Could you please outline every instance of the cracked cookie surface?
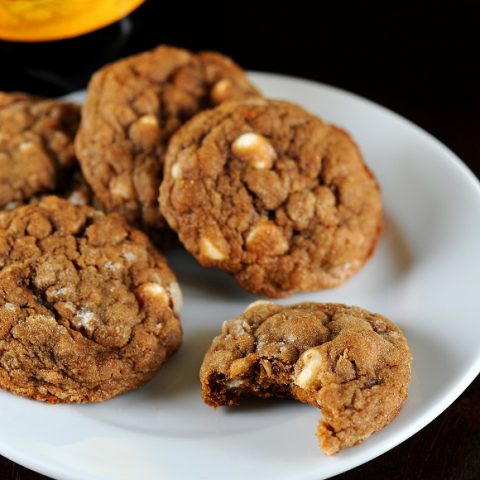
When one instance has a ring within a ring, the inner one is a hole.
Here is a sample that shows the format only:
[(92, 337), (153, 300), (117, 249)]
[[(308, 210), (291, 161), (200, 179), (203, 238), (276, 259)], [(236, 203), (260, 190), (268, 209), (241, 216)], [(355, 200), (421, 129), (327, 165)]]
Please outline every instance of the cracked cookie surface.
[(200, 113), (186, 124), (172, 137), (166, 157), (164, 180), (160, 189), (160, 203), (163, 214), (186, 248), (205, 266), (216, 266), (232, 274), (241, 286), (252, 293), (269, 297), (282, 297), (296, 292), (336, 287), (353, 275), (373, 253), (382, 227), (380, 190), (372, 174), (364, 163), (357, 147), (346, 132), (325, 122), (290, 102), (256, 98), (225, 103), (211, 110)]
[(80, 108), (76, 105), (37, 97), (22, 93), (10, 93), (0, 92), (0, 208), (27, 201), (36, 194), (52, 191), (60, 187), (68, 171), (76, 164), (73, 141), (80, 121)]
[(178, 314), (181, 298), (178, 284), (163, 255), (154, 248), (144, 233), (130, 227), (118, 214), (106, 215), (89, 207), (77, 206), (55, 196), (41, 198), (38, 203), (20, 207), (0, 214), (0, 387), (20, 395), (53, 403), (101, 401), (137, 387), (146, 382), (171, 354), (179, 348), (182, 334)]
[(215, 338), (203, 361), (200, 372), (203, 400), (214, 408), (223, 405), (233, 406), (238, 404), (243, 396), (250, 395), (261, 397), (291, 397), (321, 409), (323, 416), (318, 425), (317, 434), (322, 450), (329, 455), (359, 443), (391, 422), (398, 414), (408, 394), (412, 357), (405, 337), (401, 330), (384, 317), (359, 308), (336, 304), (302, 303), (286, 307), (263, 301), (252, 303), (239, 317), (224, 323), (221, 334)]
[(83, 112), (81, 128), (76, 141), (76, 151), (88, 182), (107, 210), (120, 212), (132, 223), (140, 223), (143, 227), (160, 228), (165, 226), (158, 207), (158, 189), (162, 177), (163, 159), (167, 143), (172, 133), (185, 121), (203, 109), (212, 107), (225, 100), (259, 94), (241, 69), (225, 56), (211, 52), (202, 52), (195, 54), (179, 48), (161, 46), (153, 50), (124, 59), (103, 68), (93, 76), (89, 86)]

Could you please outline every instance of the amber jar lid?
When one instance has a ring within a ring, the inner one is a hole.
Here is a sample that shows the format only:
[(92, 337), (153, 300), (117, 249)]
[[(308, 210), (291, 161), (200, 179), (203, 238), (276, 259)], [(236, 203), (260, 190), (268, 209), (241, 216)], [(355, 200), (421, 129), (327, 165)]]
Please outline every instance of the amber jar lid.
[(146, 0), (0, 0), (0, 39), (13, 41), (28, 42), (34, 42), (72, 38), (98, 29), (113, 23), (126, 16)]

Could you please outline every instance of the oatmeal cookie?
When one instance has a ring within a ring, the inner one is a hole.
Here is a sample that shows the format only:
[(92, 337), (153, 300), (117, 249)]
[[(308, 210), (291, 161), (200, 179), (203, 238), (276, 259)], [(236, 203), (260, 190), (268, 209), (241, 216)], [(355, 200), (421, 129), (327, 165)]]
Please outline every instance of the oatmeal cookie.
[(172, 137), (166, 157), (164, 180), (160, 190), (160, 202), (163, 214), (186, 248), (205, 266), (216, 266), (232, 274), (241, 286), (252, 293), (269, 297), (282, 297), (296, 292), (336, 287), (358, 271), (374, 251), (382, 227), (380, 190), (374, 177), (363, 161), (358, 148), (346, 132), (321, 120), (289, 102), (256, 98), (222, 104), (193, 118)]
[(12, 206), (29, 200), (33, 195), (54, 190), (61, 184), (69, 169), (76, 164), (73, 141), (80, 121), (80, 108), (76, 105), (37, 97), (22, 93), (10, 93), (0, 92), (0, 208)]
[(76, 141), (76, 151), (86, 178), (98, 198), (108, 211), (117, 211), (133, 223), (138, 223), (147, 228), (161, 228), (165, 226), (158, 207), (158, 189), (162, 177), (163, 159), (167, 143), (172, 133), (185, 121), (203, 109), (211, 107), (225, 100), (259, 94), (241, 69), (225, 56), (211, 52), (192, 53), (183, 49), (161, 46), (153, 50), (126, 58), (103, 68), (94, 75), (89, 85), (79, 134)]
[(102, 401), (142, 385), (180, 347), (181, 329), (178, 312), (181, 295), (177, 282), (164, 257), (151, 244), (145, 234), (132, 228), (117, 214), (106, 215), (87, 206), (77, 206), (55, 196), (39, 199), (38, 204), (23, 206), (0, 214), (0, 387), (20, 395), (53, 403)]
[(204, 402), (214, 407), (237, 405), (243, 396), (250, 395), (261, 397), (290, 397), (322, 409), (323, 416), (318, 425), (317, 434), (322, 450), (329, 455), (359, 443), (388, 424), (397, 416), (408, 394), (412, 357), (405, 337), (401, 330), (383, 316), (371, 313), (359, 308), (336, 304), (303, 303), (286, 307), (260, 300), (249, 306), (243, 314), (224, 323), (221, 334), (215, 338), (203, 361), (200, 373)]

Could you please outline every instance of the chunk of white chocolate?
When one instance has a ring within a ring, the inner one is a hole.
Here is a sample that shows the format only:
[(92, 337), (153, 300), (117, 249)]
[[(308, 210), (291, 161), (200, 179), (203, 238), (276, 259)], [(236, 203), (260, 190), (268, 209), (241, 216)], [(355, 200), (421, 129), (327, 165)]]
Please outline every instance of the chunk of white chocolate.
[(233, 84), (232, 80), (229, 78), (223, 78), (214, 84), (211, 90), (211, 97), (212, 101), (216, 103), (220, 103), (224, 101), (229, 95), (232, 90)]
[(167, 304), (169, 302), (169, 298), (167, 293), (163, 286), (157, 283), (153, 282), (146, 282), (137, 287), (136, 292), (137, 296), (143, 301), (163, 303)]
[(317, 386), (320, 384), (319, 375), (323, 367), (323, 363), (321, 355), (317, 348), (314, 347), (307, 350), (303, 353), (299, 360), (303, 366), (294, 379), (294, 383), (301, 388), (306, 389)]
[(28, 152), (34, 149), (35, 148), (35, 144), (33, 142), (29, 141), (23, 141), (25, 142), (21, 142), (19, 146), (19, 150), (22, 152)]
[(275, 150), (269, 141), (263, 136), (254, 132), (249, 132), (243, 134), (236, 138), (231, 147), (233, 154), (238, 158), (248, 163), (253, 167), (257, 169), (267, 169), (272, 168), (277, 155)]
[(176, 163), (173, 164), (171, 168), (171, 175), (173, 179), (177, 179), (180, 178), (182, 173), (180, 165), (177, 161)]
[(233, 389), (237, 388), (241, 386), (245, 383), (244, 380), (236, 379), (234, 379), (227, 383), (227, 388), (229, 389)]
[(226, 257), (225, 253), (207, 237), (201, 237), (199, 244), (199, 251), (201, 256), (206, 258), (210, 260), (214, 260), (219, 261), (224, 260)]
[(247, 250), (253, 252), (264, 255), (281, 255), (288, 251), (289, 247), (289, 244), (282, 231), (279, 227), (272, 223), (260, 223), (251, 230), (248, 234), (245, 241)]
[(151, 126), (158, 127), (158, 121), (155, 115), (153, 114), (146, 114), (139, 118), (139, 123), (145, 126)]
[(114, 198), (125, 199), (131, 199), (134, 195), (132, 182), (125, 176), (119, 176), (114, 178), (110, 181), (109, 188), (111, 193)]

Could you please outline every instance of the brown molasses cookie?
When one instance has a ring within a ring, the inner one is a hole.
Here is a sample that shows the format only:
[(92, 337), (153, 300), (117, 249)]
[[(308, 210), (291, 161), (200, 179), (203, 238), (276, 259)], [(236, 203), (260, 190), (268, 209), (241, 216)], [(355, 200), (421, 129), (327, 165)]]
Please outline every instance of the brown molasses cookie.
[(205, 266), (216, 266), (232, 274), (241, 286), (252, 293), (269, 297), (281, 297), (296, 292), (335, 287), (353, 275), (373, 253), (381, 230), (381, 200), (379, 188), (372, 174), (363, 162), (359, 150), (346, 132), (326, 123), (297, 106), (288, 102), (257, 98), (234, 102), (228, 102), (194, 117), (172, 137), (166, 157), (164, 180), (160, 190), (160, 202), (163, 214), (186, 248)]
[(51, 196), (42, 199), (35, 205), (23, 206), (0, 215), (0, 387), (20, 395), (49, 402), (80, 402), (101, 401), (137, 387), (147, 381), (169, 356), (179, 348), (181, 341), (181, 329), (178, 312), (181, 295), (177, 282), (164, 257), (151, 244), (145, 234), (132, 228), (117, 214), (105, 215), (87, 206), (76, 206), (63, 199)]
[(36, 194), (55, 190), (63, 180), (68, 169), (75, 165), (75, 161), (73, 141), (80, 121), (80, 108), (76, 105), (37, 97), (21, 93), (8, 93), (0, 92), (0, 208), (26, 201)]
[(158, 188), (162, 177), (164, 152), (170, 136), (185, 121), (200, 111), (218, 104), (224, 100), (259, 94), (242, 70), (229, 59), (217, 53), (205, 52), (194, 54), (182, 49), (160, 46), (154, 50), (124, 59), (103, 68), (93, 76), (89, 86), (84, 107), (81, 127), (76, 143), (76, 151), (86, 178), (98, 198), (108, 211), (116, 211), (122, 214), (132, 223), (139, 223), (145, 227), (161, 228), (165, 226), (158, 208)]
[(265, 398), (288, 396), (321, 409), (323, 414), (317, 432), (321, 447), (327, 455), (331, 455), (346, 447), (356, 445), (391, 422), (398, 414), (408, 394), (412, 357), (406, 340), (401, 330), (384, 317), (359, 308), (336, 304), (303, 303), (287, 307), (260, 301), (249, 306), (245, 312), (236, 318), (224, 323), (221, 334), (215, 338), (203, 362), (200, 373), (204, 401), (211, 406), (237, 405), (243, 395), (253, 395)]

